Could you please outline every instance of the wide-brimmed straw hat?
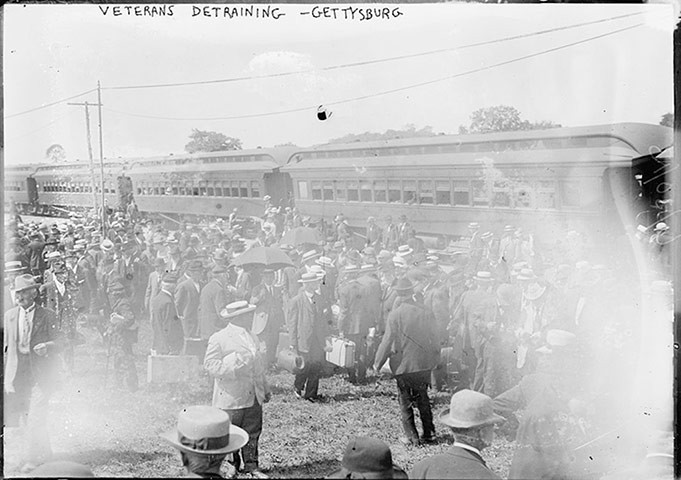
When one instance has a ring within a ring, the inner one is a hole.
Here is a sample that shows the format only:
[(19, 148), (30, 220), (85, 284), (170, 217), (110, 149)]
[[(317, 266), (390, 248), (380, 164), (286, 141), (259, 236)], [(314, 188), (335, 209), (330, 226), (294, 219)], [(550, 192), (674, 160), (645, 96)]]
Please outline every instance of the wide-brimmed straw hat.
[(393, 464), (392, 456), (389, 446), (380, 440), (368, 437), (354, 437), (349, 442), (346, 448), (342, 461), (340, 469), (327, 477), (332, 479), (343, 478), (386, 479), (392, 478), (403, 479), (408, 478), (406, 472)]
[(403, 245), (399, 246), (397, 251), (396, 254), (398, 256), (406, 256), (412, 253), (413, 253), (413, 249), (407, 245)]
[(491, 272), (485, 271), (479, 271), (481, 272), (477, 272), (476, 276), (474, 278), (476, 281), (484, 283), (492, 282), (494, 281), (494, 277), (492, 276)]
[(5, 267), (4, 272), (6, 273), (19, 272), (25, 270), (25, 268), (22, 264), (21, 261), (10, 261), (5, 263)]
[(182, 452), (206, 455), (217, 455), (230, 453), (238, 450), (248, 443), (249, 436), (246, 431), (232, 424), (227, 412), (212, 406), (190, 406), (182, 410), (179, 415), (176, 428), (160, 434), (160, 437)]
[(298, 281), (300, 283), (307, 283), (319, 281), (321, 278), (318, 274), (313, 272), (308, 272), (310, 273), (304, 273)]
[(305, 252), (302, 256), (301, 260), (304, 262), (314, 259), (321, 256), (321, 253), (316, 251), (317, 250), (312, 250)]
[(224, 307), (220, 312), (220, 316), (225, 319), (234, 317), (251, 312), (256, 309), (256, 306), (250, 304), (244, 300), (233, 302)]
[(493, 400), (488, 396), (481, 393), (466, 389), (464, 389), (452, 395), (449, 408), (441, 413), (439, 417), (440, 422), (451, 427), (464, 429), (504, 422), (504, 418), (494, 413), (493, 408)]

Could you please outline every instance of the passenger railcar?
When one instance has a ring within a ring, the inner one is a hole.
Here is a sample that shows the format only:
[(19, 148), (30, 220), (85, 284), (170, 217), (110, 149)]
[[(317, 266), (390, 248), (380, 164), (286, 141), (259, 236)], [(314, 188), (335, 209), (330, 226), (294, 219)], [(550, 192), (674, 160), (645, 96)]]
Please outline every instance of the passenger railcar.
[(382, 220), (389, 215), (395, 220), (404, 213), (417, 232), (449, 237), (465, 235), (467, 223), (474, 221), (493, 229), (501, 229), (506, 223), (525, 228), (548, 239), (555, 239), (571, 228), (613, 232), (630, 211), (646, 207), (642, 204), (640, 179), (632, 167), (632, 159), (666, 148), (672, 143), (672, 129), (665, 127), (642, 124), (616, 124), (600, 126), (423, 138), (323, 146), (294, 153), (282, 170), (291, 175), (297, 207), (305, 214), (330, 219), (341, 211), (352, 225), (363, 227), (369, 215)]

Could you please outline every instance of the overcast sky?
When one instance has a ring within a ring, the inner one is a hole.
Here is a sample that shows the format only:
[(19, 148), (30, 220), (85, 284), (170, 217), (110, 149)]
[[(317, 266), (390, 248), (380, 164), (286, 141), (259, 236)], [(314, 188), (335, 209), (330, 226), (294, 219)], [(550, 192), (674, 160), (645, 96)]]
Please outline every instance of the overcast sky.
[[(631, 121), (654, 123), (673, 108), (672, 39), (672, 8), (662, 5), (516, 5), (437, 4), (400, 6), (401, 17), (366, 21), (316, 18), (299, 12), (310, 11), (313, 5), (281, 5), (279, 20), (193, 16), (192, 5), (174, 5), (172, 17), (105, 16), (97, 5), (4, 5), (4, 39), (5, 163), (43, 162), (46, 148), (55, 142), (64, 146), (68, 159), (87, 158), (84, 109), (63, 103), (22, 115), (13, 115), (93, 89), (99, 79), (102, 86), (105, 157), (162, 155), (182, 152), (192, 128), (218, 131), (242, 140), (244, 149), (290, 142), (305, 147), (350, 133), (430, 125), (438, 132), (455, 133), (475, 109), (501, 104), (516, 106), (528, 121), (549, 120), (569, 126)], [(298, 75), (194, 86), (117, 90), (108, 87), (200, 81), (298, 71), (309, 71)], [(635, 13), (644, 14), (469, 48), (463, 46)], [(442, 50), (447, 51), (335, 70), (328, 67)], [(505, 65), (495, 65), (641, 24), (637, 27)], [(226, 120), (209, 119), (276, 112), (303, 108), (295, 113)], [(316, 105), (325, 104), (333, 114), (327, 122), (316, 119)], [(98, 156), (96, 109), (90, 111), (94, 150)], [(96, 102), (96, 92), (71, 100)], [(420, 87), (404, 88), (432, 81)]]

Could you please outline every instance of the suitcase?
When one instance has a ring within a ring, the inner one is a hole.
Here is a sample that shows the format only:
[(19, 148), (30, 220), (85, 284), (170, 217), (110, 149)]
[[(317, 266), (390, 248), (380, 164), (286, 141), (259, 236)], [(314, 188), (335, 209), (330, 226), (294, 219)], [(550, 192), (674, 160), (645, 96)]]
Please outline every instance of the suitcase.
[(304, 357), (297, 355), (291, 350), (288, 348), (280, 351), (277, 356), (277, 366), (294, 374), (300, 373), (305, 367)]
[(186, 338), (185, 341), (185, 349), (184, 354), (191, 356), (196, 356), (202, 365), (208, 342), (209, 341), (198, 338)]
[(331, 337), (332, 352), (326, 352), (326, 360), (334, 365), (345, 368), (352, 368), (354, 365), (355, 343), (347, 340), (336, 337)]

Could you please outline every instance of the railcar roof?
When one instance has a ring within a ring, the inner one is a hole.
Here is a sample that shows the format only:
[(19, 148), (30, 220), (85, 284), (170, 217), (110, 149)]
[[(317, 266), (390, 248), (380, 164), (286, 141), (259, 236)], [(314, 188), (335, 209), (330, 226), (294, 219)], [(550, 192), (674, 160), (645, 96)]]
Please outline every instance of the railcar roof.
[(515, 166), (548, 165), (563, 166), (600, 163), (609, 165), (629, 162), (637, 154), (630, 149), (622, 147), (603, 147), (599, 148), (577, 148), (553, 150), (536, 150), (493, 152), (475, 152), (442, 154), (404, 155), (336, 158), (330, 159), (306, 159), (282, 168), (282, 171), (303, 171), (311, 169), (354, 169), (361, 173), (362, 168), (408, 167), (415, 166), (425, 168), (443, 166), (471, 166), (482, 165), (490, 161), (495, 165), (511, 165)]
[(126, 173), (132, 175), (149, 174), (170, 173), (179, 173), (194, 172), (198, 173), (213, 172), (219, 172), (254, 171), (261, 172), (270, 171), (281, 166), (273, 161), (254, 161), (256, 162), (222, 163), (201, 164), (199, 169), (196, 164), (191, 163), (180, 165), (159, 165), (149, 166), (142, 164), (133, 165)]
[(591, 126), (571, 127), (566, 127), (538, 130), (530, 130), (476, 134), (454, 135), (439, 135), (431, 137), (406, 138), (366, 142), (360, 142), (320, 145), (306, 149), (299, 149), (294, 153), (303, 153), (307, 151), (328, 151), (413, 146), (427, 146), (434, 145), (500, 142), (518, 140), (540, 140), (552, 138), (586, 137), (603, 136), (614, 137), (628, 144), (639, 154), (648, 153), (649, 148), (653, 145), (657, 146), (661, 149), (671, 145), (673, 138), (673, 129), (663, 126), (632, 122)]

